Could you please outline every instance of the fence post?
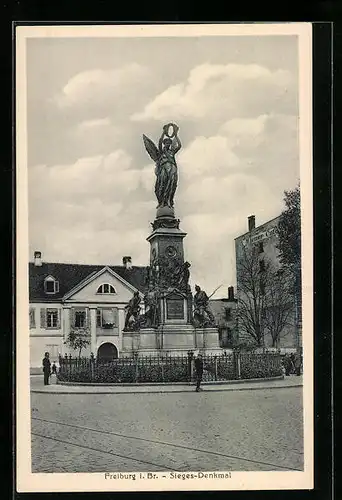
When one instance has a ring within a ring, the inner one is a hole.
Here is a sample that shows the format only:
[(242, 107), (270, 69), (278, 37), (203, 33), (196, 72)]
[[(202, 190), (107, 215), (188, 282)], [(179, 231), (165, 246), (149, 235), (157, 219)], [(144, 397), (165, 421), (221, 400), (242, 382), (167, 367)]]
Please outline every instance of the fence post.
[(64, 368), (64, 373), (67, 375), (65, 376), (69, 376), (68, 362), (68, 358), (67, 353), (65, 353), (64, 358), (64, 364), (63, 362)]
[(134, 352), (135, 371), (135, 383), (137, 383), (139, 375), (138, 357), (138, 353), (136, 352)]
[(162, 382), (164, 382), (164, 369), (163, 356), (159, 361), (158, 359), (158, 363), (161, 362), (161, 372)]
[(237, 379), (241, 379), (241, 366), (240, 357), (241, 355), (239, 351), (234, 351), (233, 355), (234, 357), (234, 370), (235, 378)]
[(90, 358), (90, 365), (91, 377), (91, 381), (95, 380), (94, 379), (94, 355), (95, 354), (91, 353)]
[(63, 367), (64, 369), (63, 363), (63, 359), (60, 353), (59, 356), (59, 373), (63, 373)]
[(218, 365), (217, 367), (218, 363), (217, 357), (215, 354), (214, 358), (215, 374), (215, 381), (217, 381), (218, 377), (218, 369), (217, 371)]
[(193, 353), (192, 351), (188, 351), (188, 379), (189, 383), (191, 383), (192, 375), (192, 369)]

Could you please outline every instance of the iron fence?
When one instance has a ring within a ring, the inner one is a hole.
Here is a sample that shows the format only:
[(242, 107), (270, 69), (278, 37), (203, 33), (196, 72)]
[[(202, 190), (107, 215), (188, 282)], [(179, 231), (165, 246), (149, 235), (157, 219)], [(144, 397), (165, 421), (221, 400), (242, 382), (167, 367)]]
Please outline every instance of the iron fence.
[[(124, 357), (109, 361), (98, 359), (92, 356), (88, 358), (77, 358), (66, 355), (59, 360), (58, 380), (62, 382), (106, 383), (158, 383), (177, 382), (190, 383), (196, 379), (196, 375), (193, 356), (189, 354), (188, 356), (146, 356)], [(261, 354), (233, 352), (225, 355), (203, 355), (203, 375), (202, 380), (206, 382), (269, 377), (277, 376), (282, 374), (281, 359), (280, 354), (268, 353)]]

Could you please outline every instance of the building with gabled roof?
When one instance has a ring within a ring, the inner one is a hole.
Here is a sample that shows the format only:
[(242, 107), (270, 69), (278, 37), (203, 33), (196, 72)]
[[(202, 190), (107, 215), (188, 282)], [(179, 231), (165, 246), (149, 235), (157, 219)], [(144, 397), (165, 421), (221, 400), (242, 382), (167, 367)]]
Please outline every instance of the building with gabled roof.
[(57, 361), (59, 355), (76, 354), (65, 343), (69, 333), (73, 329), (82, 331), (89, 335), (90, 345), (81, 352), (85, 355), (93, 354), (108, 359), (120, 356), (123, 350), (123, 342), (122, 333), (125, 321), (125, 308), (134, 292), (138, 291), (143, 300), (145, 289), (147, 268), (143, 266), (133, 266), (130, 257), (124, 256), (122, 266), (74, 264), (43, 262), (41, 252), (35, 252), (34, 261), (29, 263), (29, 293), (30, 343), (31, 367), (40, 368), (44, 352), (48, 351), (52, 361)]

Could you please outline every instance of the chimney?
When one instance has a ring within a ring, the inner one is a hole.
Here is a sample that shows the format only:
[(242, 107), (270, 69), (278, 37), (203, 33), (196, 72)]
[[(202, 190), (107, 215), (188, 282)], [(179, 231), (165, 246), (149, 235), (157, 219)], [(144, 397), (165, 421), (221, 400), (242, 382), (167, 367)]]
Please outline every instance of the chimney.
[(254, 228), (255, 230), (255, 215), (250, 215), (248, 218), (248, 231), (251, 232)]
[(123, 266), (127, 269), (131, 269), (132, 267), (132, 260), (131, 256), (124, 256), (122, 260), (123, 260)]
[(35, 251), (34, 254), (34, 265), (38, 267), (41, 266), (42, 266), (42, 261), (41, 259), (42, 255), (40, 251)]
[(228, 300), (233, 301), (234, 301), (234, 288), (235, 287), (231, 286), (229, 287), (228, 288)]

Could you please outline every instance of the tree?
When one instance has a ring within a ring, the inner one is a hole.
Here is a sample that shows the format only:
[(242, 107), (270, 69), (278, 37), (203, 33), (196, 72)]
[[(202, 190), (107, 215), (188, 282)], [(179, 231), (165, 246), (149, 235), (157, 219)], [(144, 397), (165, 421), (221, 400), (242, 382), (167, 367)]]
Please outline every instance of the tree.
[(67, 339), (64, 343), (68, 345), (74, 350), (79, 351), (79, 358), (81, 357), (81, 353), (82, 349), (86, 348), (90, 343), (90, 341), (88, 337), (88, 331), (85, 331), (81, 329), (73, 330), (72, 329), (68, 335)]
[(300, 201), (300, 189), (299, 185), (293, 190), (284, 192), (285, 210), (281, 213), (277, 229), (279, 240), (278, 247), (280, 254), (280, 261), (283, 266), (295, 273), (301, 268), (301, 224)]
[(268, 271), (269, 263), (264, 261), (262, 266), (260, 263), (259, 253), (256, 247), (253, 245), (244, 247), (241, 255), (237, 263), (238, 300), (238, 315), (239, 329), (247, 333), (258, 346), (262, 345), (264, 337), (263, 322), (265, 294), (265, 279), (268, 275)]
[(272, 340), (272, 347), (277, 346), (281, 335), (287, 325), (291, 324), (293, 309), (293, 292), (292, 283), (289, 279), (289, 273), (282, 269), (278, 269), (269, 259), (261, 258), (257, 246), (252, 244), (244, 247), (237, 266), (238, 290), (238, 309), (239, 329), (248, 334), (257, 346), (265, 346), (265, 333), (269, 333)]
[(301, 330), (301, 293), (302, 289), (301, 276), (301, 227), (300, 194), (300, 187), (299, 185), (293, 190), (284, 192), (285, 209), (281, 214), (277, 229), (279, 240), (278, 246), (280, 262), (284, 269), (291, 274), (292, 278), (296, 317), (296, 327), (298, 334), (298, 349), (300, 345), (299, 339)]
[(272, 341), (272, 347), (278, 347), (279, 340), (281, 335), (284, 331), (285, 327), (292, 325), (293, 313), (293, 288), (289, 273), (282, 269), (277, 271), (272, 265), (269, 268), (269, 278), (267, 281), (268, 285), (265, 294), (263, 324), (266, 331), (270, 334)]

